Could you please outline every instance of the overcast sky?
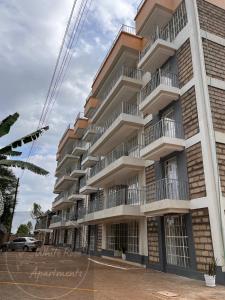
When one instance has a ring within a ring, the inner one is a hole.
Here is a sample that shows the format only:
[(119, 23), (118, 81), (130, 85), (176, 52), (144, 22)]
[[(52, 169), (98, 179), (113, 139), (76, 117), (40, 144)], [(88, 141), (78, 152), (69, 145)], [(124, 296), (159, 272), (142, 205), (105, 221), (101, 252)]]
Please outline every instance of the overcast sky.
[[(20, 119), (12, 129), (10, 136), (1, 139), (0, 146), (36, 129), (39, 119), (63, 35), (74, 0), (0, 0), (0, 119), (4, 118), (9, 114), (16, 112), (20, 113)], [(24, 172), (20, 185), (17, 211), (30, 211), (33, 202), (40, 203), (44, 210), (49, 209), (55, 196), (52, 192), (55, 179), (54, 174), (56, 165), (55, 156), (59, 140), (69, 123), (73, 124), (76, 114), (83, 109), (86, 98), (90, 91), (92, 80), (99, 66), (119, 29), (122, 24), (133, 25), (133, 20), (139, 0), (93, 0), (90, 12), (81, 35), (71, 63), (71, 67), (66, 77), (61, 90), (49, 119), (50, 130), (39, 140), (37, 149), (32, 156), (31, 161), (49, 170), (50, 175), (46, 177), (35, 175), (28, 171)], [(20, 176), (21, 172), (17, 170), (16, 174)], [(25, 147), (24, 154), (29, 150)]]

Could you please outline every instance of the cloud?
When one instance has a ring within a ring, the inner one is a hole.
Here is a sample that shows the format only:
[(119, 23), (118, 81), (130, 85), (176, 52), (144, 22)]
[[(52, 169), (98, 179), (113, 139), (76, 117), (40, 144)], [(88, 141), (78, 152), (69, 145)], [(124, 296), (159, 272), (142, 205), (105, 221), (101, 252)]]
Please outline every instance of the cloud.
[[(20, 113), (20, 119), (12, 129), (10, 135), (2, 139), (0, 143), (5, 144), (36, 129), (42, 109), (64, 32), (72, 5), (73, 0), (56, 0), (52, 1), (46, 0), (33, 1), (27, 0), (0, 0), (0, 86), (1, 94), (0, 102), (1, 106), (0, 119), (16, 111)], [(83, 106), (90, 91), (93, 78), (108, 49), (122, 24), (133, 25), (133, 19), (138, 1), (128, 0), (100, 0), (92, 2), (91, 9), (72, 58), (71, 64), (61, 88), (59, 95), (49, 116), (47, 122), (50, 126), (50, 130), (43, 135), (36, 145), (31, 161), (50, 171), (50, 175), (46, 177), (35, 175), (28, 171), (24, 173), (21, 182), (17, 210), (29, 210), (34, 202), (40, 203), (44, 209), (50, 208), (55, 195), (52, 193), (54, 184), (54, 173), (56, 165), (55, 156), (60, 138), (69, 123), (73, 124), (77, 113), (83, 110)], [(29, 150), (28, 145), (22, 149), (27, 154)], [(18, 176), (22, 173), (16, 169), (16, 173)]]

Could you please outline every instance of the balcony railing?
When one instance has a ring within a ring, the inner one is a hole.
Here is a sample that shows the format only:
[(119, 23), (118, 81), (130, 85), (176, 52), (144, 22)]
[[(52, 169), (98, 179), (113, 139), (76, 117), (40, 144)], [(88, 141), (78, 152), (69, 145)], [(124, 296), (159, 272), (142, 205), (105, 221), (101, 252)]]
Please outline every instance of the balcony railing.
[(81, 219), (85, 217), (84, 216), (86, 215), (86, 207), (79, 207), (77, 211), (77, 219)]
[(90, 171), (90, 177), (92, 177), (98, 173), (112, 163), (118, 159), (123, 156), (140, 157), (140, 149), (141, 149), (140, 145), (137, 145), (130, 147), (126, 144), (124, 143), (117, 147), (105, 156), (105, 158), (99, 161)]
[(139, 114), (139, 110), (137, 105), (135, 104), (129, 103), (125, 101), (122, 101), (118, 106), (116, 110), (110, 114), (110, 117), (102, 124), (101, 128), (98, 132), (93, 138), (91, 142), (91, 145), (93, 145), (106, 131), (120, 115), (124, 113), (125, 114), (136, 116), (140, 115)]
[(104, 207), (104, 198), (99, 196), (97, 196), (96, 199), (89, 201), (88, 209), (87, 212), (90, 213), (91, 213), (102, 210)]
[(187, 14), (186, 9), (185, 2), (183, 1), (176, 10), (172, 17), (168, 23), (165, 27), (161, 28), (158, 25), (155, 30), (155, 31), (146, 47), (139, 54), (139, 59), (140, 61), (143, 57), (148, 51), (154, 43), (156, 40), (160, 39), (171, 42), (175, 39), (179, 32), (186, 26), (187, 22)]
[(189, 196), (188, 183), (185, 181), (174, 179), (165, 178), (155, 182), (150, 184), (151, 185), (146, 186), (146, 196), (144, 202), (148, 204), (149, 203), (156, 201), (165, 199), (178, 200), (188, 200)]
[(125, 25), (122, 25), (117, 35), (112, 44), (105, 57), (105, 58), (99, 68), (95, 76), (93, 82), (94, 80), (94, 83), (97, 78), (100, 72), (108, 57), (110, 53), (114, 47), (118, 39), (118, 38), (122, 32), (128, 33), (134, 35), (136, 35), (136, 29), (133, 27)]
[(86, 176), (85, 176), (81, 178), (80, 181), (80, 189), (84, 187), (85, 185), (86, 187)]
[(51, 223), (57, 223), (62, 221), (62, 215), (54, 215), (56, 216), (52, 216)]
[(121, 189), (113, 191), (108, 192), (106, 204), (106, 208), (117, 207), (115, 206), (126, 205), (140, 205), (141, 199), (143, 199), (145, 191), (140, 189), (121, 188)]
[(142, 70), (125, 66), (123, 66), (117, 70), (113, 75), (112, 78), (108, 84), (104, 87), (102, 92), (100, 96), (100, 98), (102, 101), (106, 101), (105, 100), (111, 91), (122, 76), (131, 78), (132, 79), (141, 80), (142, 78)]
[(171, 87), (175, 87), (179, 88), (179, 84), (177, 75), (173, 73), (159, 70), (153, 74), (151, 80), (141, 89), (140, 94), (140, 100), (141, 102), (145, 100), (147, 96), (148, 96), (161, 84)]
[(56, 184), (65, 176), (70, 176), (71, 173), (73, 169), (71, 168), (67, 168), (69, 169), (65, 169), (62, 175), (57, 178), (55, 184)]
[(67, 197), (68, 197), (75, 194), (79, 194), (78, 184), (77, 186), (76, 184), (70, 188), (67, 193)]
[(85, 147), (86, 146), (86, 142), (82, 140), (77, 140), (74, 142), (73, 149), (75, 149), (77, 147)]
[(148, 145), (162, 137), (177, 138), (183, 138), (183, 131), (182, 124), (166, 118), (161, 120), (157, 123), (148, 128), (145, 132), (143, 138), (144, 138), (143, 145), (144, 147)]

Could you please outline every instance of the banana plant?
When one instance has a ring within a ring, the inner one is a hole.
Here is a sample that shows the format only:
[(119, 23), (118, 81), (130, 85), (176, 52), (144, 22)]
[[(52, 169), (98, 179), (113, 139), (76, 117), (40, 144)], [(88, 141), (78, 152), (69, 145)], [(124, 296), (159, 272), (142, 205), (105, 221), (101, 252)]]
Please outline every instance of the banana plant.
[[(26, 169), (34, 173), (41, 175), (47, 175), (48, 171), (34, 164), (27, 161), (24, 161), (16, 159), (9, 159), (9, 158), (18, 156), (22, 155), (22, 152), (15, 150), (16, 148), (20, 147), (25, 144), (29, 143), (39, 138), (40, 136), (43, 132), (48, 130), (50, 128), (47, 126), (39, 129), (27, 135), (16, 140), (0, 149), (0, 166), (8, 168), (13, 167), (17, 167), (22, 169)], [(14, 115), (10, 115), (0, 122), (0, 138), (8, 134), (9, 134), (11, 128), (17, 120), (19, 118), (19, 114), (17, 113), (12, 114)], [(0, 173), (0, 178), (4, 179), (8, 179), (4, 177), (3, 178)]]

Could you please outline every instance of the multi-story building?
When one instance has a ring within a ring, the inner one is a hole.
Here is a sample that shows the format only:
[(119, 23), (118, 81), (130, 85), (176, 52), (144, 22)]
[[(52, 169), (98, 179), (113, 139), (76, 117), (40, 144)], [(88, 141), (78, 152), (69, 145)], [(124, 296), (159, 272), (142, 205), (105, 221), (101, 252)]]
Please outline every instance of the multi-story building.
[[(94, 79), (91, 93), (85, 104), (85, 117), (89, 119), (79, 131), (79, 139), (88, 144), (88, 149), (81, 158), (81, 165), (86, 175), (80, 179), (79, 194), (86, 195), (84, 210), (77, 222), (84, 230), (89, 252), (105, 256), (119, 256), (123, 250), (126, 254), (126, 259), (163, 271), (199, 278), (208, 268), (208, 264), (215, 258), (218, 264), (218, 282), (225, 282), (225, 215), (225, 115), (223, 107), (225, 103), (225, 65), (224, 61), (225, 45), (225, 2), (217, 0), (145, 0), (139, 5), (135, 19), (135, 29), (123, 25)], [(70, 181), (75, 179), (70, 172)]]
[(42, 242), (43, 245), (51, 245), (52, 243), (52, 236), (53, 230), (49, 228), (51, 221), (52, 215), (53, 217), (53, 212), (52, 212), (48, 210), (40, 216), (36, 218), (36, 222), (34, 230), (34, 237)]

